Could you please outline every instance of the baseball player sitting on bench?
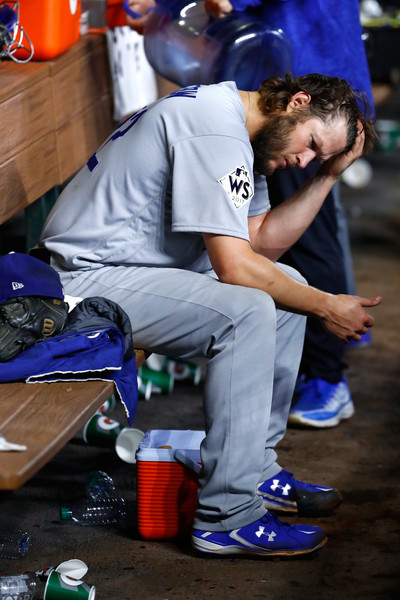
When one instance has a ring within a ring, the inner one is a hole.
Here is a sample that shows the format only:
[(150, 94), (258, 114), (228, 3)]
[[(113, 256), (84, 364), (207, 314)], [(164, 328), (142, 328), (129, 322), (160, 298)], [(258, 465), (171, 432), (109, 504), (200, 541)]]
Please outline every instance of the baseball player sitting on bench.
[[(199, 477), (198, 505), (193, 526), (192, 543), (201, 552), (222, 554), (293, 555), (311, 552), (324, 545), (327, 536), (318, 526), (289, 524), (278, 519), (274, 511), (307, 516), (326, 514), (338, 506), (342, 498), (338, 490), (300, 482), (278, 464), (275, 448), (284, 435), (303, 344), (306, 316), (318, 317), (329, 331), (343, 340), (358, 340), (375, 322), (365, 309), (379, 305), (381, 298), (329, 294), (308, 286), (297, 272), (276, 262), (312, 222), (327, 194), (344, 170), (373, 145), (374, 127), (365, 112), (360, 110), (355, 94), (344, 80), (313, 74), (295, 78), (269, 78), (256, 92), (239, 91), (233, 82), (191, 86), (175, 92), (138, 111), (117, 128), (62, 192), (43, 229), (40, 243), (60, 276), (66, 293), (78, 297), (103, 296), (117, 302), (130, 317), (136, 347), (178, 358), (206, 357), (208, 365), (203, 397), (206, 436), (201, 446), (202, 468)], [(265, 175), (277, 170), (306, 165), (314, 159), (321, 163), (320, 169), (295, 195), (270, 211)]]

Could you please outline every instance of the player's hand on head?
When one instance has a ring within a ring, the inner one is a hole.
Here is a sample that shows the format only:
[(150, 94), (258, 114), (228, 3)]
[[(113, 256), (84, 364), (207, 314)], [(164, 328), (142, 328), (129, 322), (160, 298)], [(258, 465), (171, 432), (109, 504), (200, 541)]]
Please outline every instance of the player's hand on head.
[(353, 145), (348, 152), (344, 152), (331, 158), (323, 164), (322, 168), (324, 172), (337, 178), (352, 164), (359, 158), (362, 156), (364, 147), (365, 135), (360, 121), (357, 125), (358, 129), (358, 134)]

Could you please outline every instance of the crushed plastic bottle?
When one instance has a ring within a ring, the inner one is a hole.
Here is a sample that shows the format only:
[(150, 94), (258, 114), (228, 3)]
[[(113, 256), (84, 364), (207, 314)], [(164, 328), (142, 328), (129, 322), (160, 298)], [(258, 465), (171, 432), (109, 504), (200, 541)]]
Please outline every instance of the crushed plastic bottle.
[(47, 576), (44, 570), (35, 572), (27, 572), (15, 575), (7, 576), (0, 576), (0, 600), (34, 600), (43, 598)]
[(31, 545), (31, 537), (29, 533), (20, 529), (12, 530), (6, 530), (0, 529), (0, 558), (11, 559), (18, 559), (26, 555)]
[(116, 497), (116, 492), (115, 485), (113, 480), (108, 474), (101, 470), (97, 470), (89, 473), (86, 478), (86, 492), (89, 497), (93, 500), (110, 499), (108, 498)]
[(60, 516), (61, 520), (72, 520), (84, 526), (104, 526), (111, 525), (119, 527), (124, 527), (126, 523), (126, 504), (124, 498), (106, 498), (98, 500), (88, 499), (84, 499), (68, 507), (60, 507)]

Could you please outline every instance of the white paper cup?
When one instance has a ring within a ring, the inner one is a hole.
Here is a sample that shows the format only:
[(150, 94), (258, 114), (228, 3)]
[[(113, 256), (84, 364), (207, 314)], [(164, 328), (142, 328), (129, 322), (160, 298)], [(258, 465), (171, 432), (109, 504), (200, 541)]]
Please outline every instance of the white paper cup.
[(95, 587), (87, 584), (80, 580), (76, 580), (68, 575), (58, 572), (55, 570), (50, 573), (48, 578), (44, 594), (44, 600), (95, 600)]
[(120, 459), (125, 462), (133, 464), (136, 463), (136, 452), (138, 447), (144, 436), (144, 432), (138, 429), (132, 428), (124, 428), (119, 434), (116, 440), (115, 444), (115, 448), (116, 452)]

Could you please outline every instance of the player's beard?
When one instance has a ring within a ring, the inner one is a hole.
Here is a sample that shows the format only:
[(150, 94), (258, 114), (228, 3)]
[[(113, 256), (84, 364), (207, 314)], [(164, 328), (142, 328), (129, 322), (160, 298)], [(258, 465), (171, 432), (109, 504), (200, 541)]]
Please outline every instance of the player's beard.
[(298, 123), (305, 120), (303, 114), (285, 114), (273, 115), (269, 116), (267, 122), (264, 126), (257, 134), (255, 138), (251, 143), (254, 154), (254, 171), (269, 176), (277, 169), (272, 165), (272, 161), (278, 161), (284, 157), (284, 152), (291, 140), (291, 135)]

